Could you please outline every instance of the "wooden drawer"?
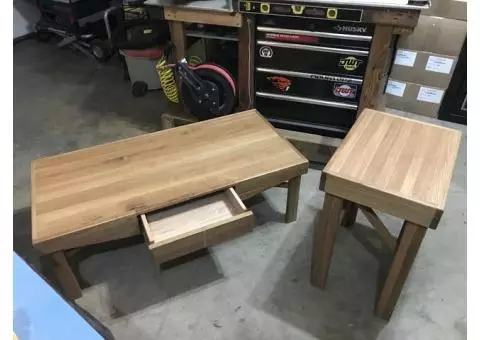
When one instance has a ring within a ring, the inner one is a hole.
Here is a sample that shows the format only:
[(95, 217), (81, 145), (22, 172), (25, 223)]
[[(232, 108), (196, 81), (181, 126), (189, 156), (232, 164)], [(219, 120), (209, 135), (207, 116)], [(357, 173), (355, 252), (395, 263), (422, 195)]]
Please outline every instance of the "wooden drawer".
[(187, 254), (203, 248), (211, 246), (244, 234), (252, 230), (254, 221), (252, 212), (247, 210), (234, 189), (230, 188), (226, 190), (169, 208), (146, 214), (140, 216), (148, 246), (157, 262), (161, 263)]

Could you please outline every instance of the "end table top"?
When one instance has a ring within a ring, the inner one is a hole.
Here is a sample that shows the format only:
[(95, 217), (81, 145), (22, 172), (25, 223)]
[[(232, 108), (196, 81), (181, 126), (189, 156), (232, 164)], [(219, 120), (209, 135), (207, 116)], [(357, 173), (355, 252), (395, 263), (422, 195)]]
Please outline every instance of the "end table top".
[(400, 197), (406, 202), (413, 203), (443, 211), (462, 135), (459, 131), (430, 124), (383, 112), (366, 109), (362, 113), (324, 170), (326, 174), (357, 184), (373, 192), (384, 193), (391, 197)]

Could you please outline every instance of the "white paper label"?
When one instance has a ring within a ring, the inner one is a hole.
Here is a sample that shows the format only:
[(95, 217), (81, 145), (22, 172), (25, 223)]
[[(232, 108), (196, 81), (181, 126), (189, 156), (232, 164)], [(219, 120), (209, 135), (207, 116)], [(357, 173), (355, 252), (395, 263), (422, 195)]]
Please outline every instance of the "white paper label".
[(399, 49), (397, 51), (394, 63), (397, 65), (407, 66), (409, 67), (413, 67), (416, 59), (417, 53), (417, 52)]
[(425, 69), (425, 70), (433, 72), (448, 74), (450, 73), (454, 60), (454, 59), (435, 56), (430, 56), (428, 59)]
[(418, 93), (417, 100), (432, 103), (438, 104), (441, 102), (443, 95), (444, 91), (442, 90), (426, 87), (421, 87)]
[(403, 97), (406, 86), (406, 83), (396, 81), (392, 80), (388, 80), (387, 86), (385, 92), (395, 96), (402, 97)]

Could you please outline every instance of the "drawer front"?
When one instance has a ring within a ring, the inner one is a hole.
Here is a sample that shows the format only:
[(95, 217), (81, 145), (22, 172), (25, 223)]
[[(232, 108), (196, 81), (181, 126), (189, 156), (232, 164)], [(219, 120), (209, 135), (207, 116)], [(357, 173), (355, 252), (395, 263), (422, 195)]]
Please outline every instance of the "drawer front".
[(180, 257), (191, 253), (207, 247), (205, 244), (205, 241), (203, 233), (198, 233), (191, 235), (173, 242), (162, 245), (157, 247), (149, 246), (149, 249), (154, 258), (157, 263), (163, 263)]
[(263, 26), (258, 26), (256, 36), (257, 40), (261, 40), (283, 42), (288, 42), (300, 44), (306, 44), (320, 46), (344, 48), (355, 48), (368, 51), (370, 47), (372, 37), (350, 34), (333, 33), (329, 32), (300, 30), (294, 29), (279, 28)]
[(280, 69), (311, 73), (315, 73), (335, 75), (363, 77), (366, 67), (368, 59), (368, 52), (359, 50), (334, 48), (310, 45), (307, 45), (259, 40), (256, 46), (256, 53), (257, 67)]
[(263, 68), (256, 68), (255, 80), (257, 91), (304, 97), (357, 104), (360, 100), (362, 85), (362, 80), (358, 78), (332, 76), (323, 74), (315, 74), (291, 71)]
[[(354, 123), (357, 111), (356, 105), (339, 107), (331, 106), (337, 104), (336, 102), (313, 101), (291, 96), (279, 95), (274, 95), (267, 93), (257, 92), (256, 97), (256, 109), (262, 114), (267, 117), (274, 126), (281, 128), (294, 130), (317, 134), (323, 134), (342, 138)], [(330, 134), (324, 133), (330, 131)]]
[(156, 261), (161, 263), (242, 235), (252, 230), (254, 222), (252, 211), (248, 211), (234, 190), (230, 188), (225, 191), (203, 197), (172, 207), (140, 216), (147, 244)]
[(323, 32), (339, 34), (351, 35), (368, 37), (372, 38), (374, 31), (374, 26), (375, 25), (361, 22), (356, 22), (321, 20), (307, 20), (300, 18), (276, 16), (264, 16), (262, 15), (257, 17), (257, 25), (275, 28), (280, 28)]
[(253, 226), (254, 222), (254, 217), (252, 212), (247, 211), (239, 215), (235, 216), (228, 221), (224, 221), (217, 225), (211, 226), (205, 230), (205, 238), (206, 248), (223, 242), (240, 236), (252, 231)]

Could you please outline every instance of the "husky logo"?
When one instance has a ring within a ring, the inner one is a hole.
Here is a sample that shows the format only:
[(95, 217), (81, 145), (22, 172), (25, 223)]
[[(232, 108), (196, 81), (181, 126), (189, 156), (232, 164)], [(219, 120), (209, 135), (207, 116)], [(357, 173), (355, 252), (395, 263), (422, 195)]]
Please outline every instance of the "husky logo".
[(358, 67), (363, 61), (356, 58), (352, 56), (348, 56), (350, 57), (341, 58), (338, 65), (339, 67), (343, 67), (345, 70), (350, 71), (355, 71)]
[(339, 32), (358, 33), (367, 33), (367, 28), (365, 27), (350, 26), (342, 25), (337, 25), (333, 27), (335, 31)]

